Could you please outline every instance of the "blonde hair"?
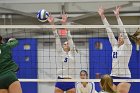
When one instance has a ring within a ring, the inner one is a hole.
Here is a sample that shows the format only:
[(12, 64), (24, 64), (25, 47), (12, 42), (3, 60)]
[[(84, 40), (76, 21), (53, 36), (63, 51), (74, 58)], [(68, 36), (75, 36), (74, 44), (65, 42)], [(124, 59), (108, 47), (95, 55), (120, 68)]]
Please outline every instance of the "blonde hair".
[(106, 74), (107, 75), (103, 75), (103, 77), (101, 79), (100, 83), (102, 90), (103, 90), (110, 93), (115, 93), (115, 91), (113, 89), (113, 80), (110, 76)]

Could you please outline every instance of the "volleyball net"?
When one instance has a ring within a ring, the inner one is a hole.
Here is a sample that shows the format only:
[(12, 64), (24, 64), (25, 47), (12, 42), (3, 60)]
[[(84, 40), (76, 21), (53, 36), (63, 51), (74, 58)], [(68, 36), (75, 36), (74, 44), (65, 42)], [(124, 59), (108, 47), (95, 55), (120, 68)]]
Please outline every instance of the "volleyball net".
[[(102, 25), (0, 25), (0, 34), (5, 38), (5, 42), (9, 37), (14, 37), (18, 39), (19, 41), (19, 45), (13, 49), (13, 58), (17, 64), (18, 64), (20, 69), (16, 76), (18, 76), (20, 81), (23, 82), (80, 82), (84, 81), (93, 82), (99, 82), (101, 75), (108, 74), (112, 73), (111, 72), (112, 66), (112, 52), (111, 54), (112, 49), (110, 43), (108, 39), (106, 28), (107, 26)], [(63, 69), (62, 66), (61, 59), (61, 55), (56, 52), (57, 47), (56, 46), (55, 38), (54, 36), (51, 28), (55, 28), (54, 27), (58, 30), (58, 33), (60, 37), (62, 44), (67, 40), (65, 30), (62, 28), (66, 28), (69, 29), (72, 36), (72, 38), (76, 47), (77, 52), (78, 53), (74, 55), (75, 64), (75, 68), (71, 67), (68, 65), (68, 69), (71, 70), (71, 69), (75, 69), (74, 75), (74, 79), (57, 79), (58, 75), (57, 72), (59, 69)], [(140, 25), (110, 25), (108, 27), (112, 28), (112, 30), (116, 38), (117, 38), (120, 32), (119, 28), (126, 28), (127, 33), (133, 45), (133, 49), (131, 58), (129, 64), (128, 63), (131, 73), (132, 79), (117, 79), (113, 81), (116, 82), (140, 82), (140, 62), (139, 58), (140, 58), (139, 44), (135, 42), (138, 41), (139, 35), (135, 37), (134, 38), (134, 34), (140, 27)], [(80, 79), (80, 70), (84, 70), (88, 71), (89, 77), (89, 79), (83, 80)], [(123, 58), (127, 57), (127, 53), (125, 57)]]

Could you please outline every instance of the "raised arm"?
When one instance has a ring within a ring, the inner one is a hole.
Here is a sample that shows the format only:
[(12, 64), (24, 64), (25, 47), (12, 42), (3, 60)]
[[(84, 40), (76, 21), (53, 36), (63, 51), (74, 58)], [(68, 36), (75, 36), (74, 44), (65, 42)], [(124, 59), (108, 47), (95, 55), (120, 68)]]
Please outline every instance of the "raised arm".
[[(124, 39), (124, 43), (127, 44), (131, 44), (131, 43), (128, 36), (126, 32), (126, 29), (124, 28), (120, 28), (122, 27), (119, 28), (122, 34)], [(123, 23), (119, 15), (120, 7), (119, 5), (117, 8), (116, 6), (116, 10), (113, 10), (117, 20), (118, 24), (119, 25), (123, 25)]]
[(98, 12), (101, 17), (103, 24), (107, 26), (106, 28), (108, 37), (110, 42), (112, 46), (118, 43), (117, 42), (117, 41), (110, 27), (107, 27), (110, 25), (107, 20), (104, 14), (104, 12), (103, 8), (99, 8)]
[(6, 44), (8, 45), (6, 46), (9, 46), (11, 48), (15, 47), (18, 43), (18, 42), (19, 41), (14, 38), (10, 38)]
[[(55, 37), (56, 44), (56, 48), (57, 52), (62, 52), (62, 47), (60, 38), (57, 32), (57, 30), (54, 26), (52, 29), (52, 30)], [(50, 14), (48, 18), (49, 23), (52, 25), (54, 25), (54, 19), (52, 15)]]
[[(76, 51), (74, 43), (69, 29), (65, 28), (67, 31), (67, 37), (68, 43), (70, 47), (71, 52), (72, 51)], [(67, 15), (65, 14), (62, 15), (62, 20), (61, 21), (63, 25), (66, 25), (67, 19)]]

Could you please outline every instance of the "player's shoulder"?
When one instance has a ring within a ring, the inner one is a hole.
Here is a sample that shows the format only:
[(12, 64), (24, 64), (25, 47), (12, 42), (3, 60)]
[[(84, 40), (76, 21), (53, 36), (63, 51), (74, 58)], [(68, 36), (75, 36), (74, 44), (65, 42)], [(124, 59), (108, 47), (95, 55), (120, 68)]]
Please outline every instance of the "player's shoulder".
[(76, 82), (76, 86), (78, 87), (82, 86), (81, 82)]
[(123, 44), (124, 48), (132, 48), (132, 44)]
[(88, 86), (93, 87), (95, 87), (95, 83), (94, 82), (90, 82), (89, 81)]
[(76, 85), (80, 85), (82, 83), (80, 82), (76, 82)]
[(114, 48), (118, 48), (118, 43), (116, 43), (111, 46)]
[(90, 82), (88, 83), (94, 84), (94, 82)]

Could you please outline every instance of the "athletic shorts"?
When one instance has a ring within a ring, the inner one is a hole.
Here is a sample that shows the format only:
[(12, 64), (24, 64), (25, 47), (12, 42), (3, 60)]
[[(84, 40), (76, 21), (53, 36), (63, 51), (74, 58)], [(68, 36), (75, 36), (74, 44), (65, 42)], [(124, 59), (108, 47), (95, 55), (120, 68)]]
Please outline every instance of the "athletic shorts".
[(18, 81), (17, 77), (16, 76), (15, 72), (11, 71), (6, 71), (1, 73), (0, 74), (0, 89), (8, 89), (11, 84), (16, 81)]
[[(132, 79), (128, 77), (122, 77), (110, 76), (114, 79)], [(114, 82), (112, 83), (116, 85), (116, 86), (121, 82)], [(130, 83), (129, 81), (128, 83)]]
[[(64, 91), (67, 91), (73, 88), (75, 88), (75, 82), (56, 82), (55, 87), (56, 87)], [(63, 79), (65, 78), (58, 77), (58, 79)]]

